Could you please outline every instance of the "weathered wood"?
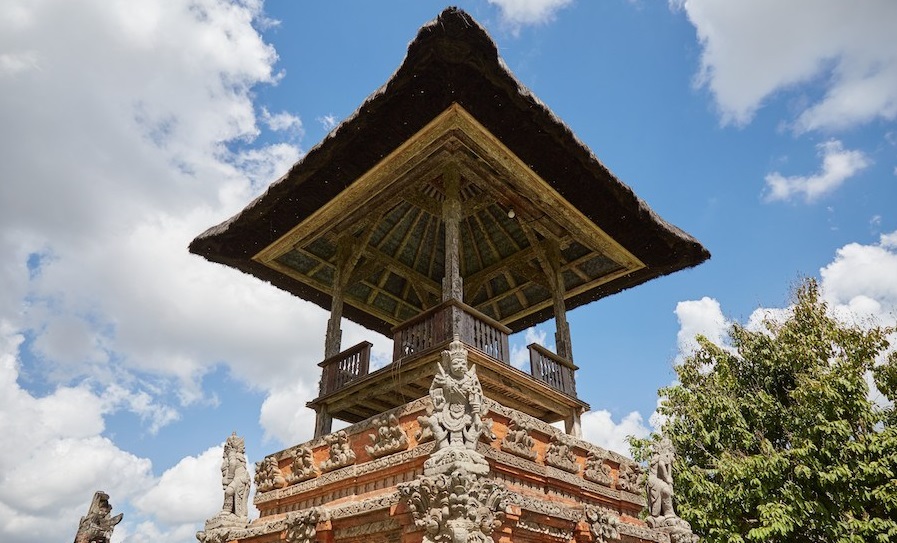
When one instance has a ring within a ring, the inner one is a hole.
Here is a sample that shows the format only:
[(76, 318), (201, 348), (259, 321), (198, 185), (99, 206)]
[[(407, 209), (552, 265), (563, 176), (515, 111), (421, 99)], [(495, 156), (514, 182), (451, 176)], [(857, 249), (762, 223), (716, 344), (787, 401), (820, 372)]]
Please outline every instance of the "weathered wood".
[(443, 183), (445, 194), (445, 199), (442, 206), (442, 215), (445, 232), (445, 270), (443, 278), (443, 292), (442, 297), (443, 301), (454, 299), (463, 302), (463, 282), (460, 271), (460, 238), (459, 225), (461, 218), (460, 185), (460, 175), (456, 165), (449, 163), (443, 175)]
[(570, 360), (553, 353), (539, 344), (533, 343), (527, 346), (530, 352), (531, 374), (535, 379), (539, 380), (560, 391), (576, 398), (575, 372), (578, 368)]

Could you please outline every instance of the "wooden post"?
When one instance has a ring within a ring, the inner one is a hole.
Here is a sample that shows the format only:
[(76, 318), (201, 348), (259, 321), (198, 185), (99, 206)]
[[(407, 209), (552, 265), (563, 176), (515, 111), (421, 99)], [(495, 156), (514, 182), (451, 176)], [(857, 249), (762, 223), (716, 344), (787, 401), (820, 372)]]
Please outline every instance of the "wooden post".
[[(359, 240), (349, 234), (338, 239), (335, 270), (333, 280), (332, 291), (331, 314), (328, 322), (325, 340), (324, 357), (326, 359), (336, 355), (341, 351), (341, 324), (344, 294), (353, 270), (358, 262), (374, 227), (370, 227), (369, 233)], [(321, 405), (316, 412), (315, 438), (330, 433), (332, 426), (332, 418), (328, 412), (325, 405)]]
[(549, 282), (552, 288), (553, 304), (556, 328), (555, 335), (557, 354), (561, 357), (573, 362), (571, 334), (566, 317), (566, 309), (564, 296), (565, 292), (565, 286), (562, 273), (560, 269), (560, 250), (556, 242), (552, 241), (547, 243), (545, 254), (549, 269), (546, 273), (550, 271)]
[[(460, 274), (460, 228), (461, 212), (460, 189), (460, 174), (456, 164), (451, 163), (446, 166), (443, 175), (443, 182), (445, 197), (442, 208), (442, 212), (445, 232), (445, 267), (442, 298), (443, 301), (455, 300), (463, 302), (463, 280)], [(462, 334), (461, 329), (462, 311), (457, 307), (453, 305), (447, 308), (450, 316), (446, 321), (446, 331), (449, 338), (458, 337)]]

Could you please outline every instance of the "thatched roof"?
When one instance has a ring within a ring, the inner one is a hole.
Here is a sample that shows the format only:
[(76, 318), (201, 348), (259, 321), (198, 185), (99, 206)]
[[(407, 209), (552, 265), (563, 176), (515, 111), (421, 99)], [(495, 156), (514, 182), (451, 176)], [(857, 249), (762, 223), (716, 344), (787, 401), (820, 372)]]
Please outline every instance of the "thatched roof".
[(564, 124), (508, 71), (486, 31), (465, 12), (451, 7), (420, 29), (400, 67), (384, 86), (245, 209), (227, 221), (204, 232), (189, 245), (191, 253), (236, 268), (328, 309), (340, 238), (355, 241), (362, 253), (347, 291), (344, 316), (364, 326), (388, 334), (392, 326), (437, 303), (444, 256), (440, 210), (443, 168), (450, 162), (460, 168), (465, 215), (462, 227), (462, 275), (466, 281), (465, 302), (516, 331), (553, 317), (551, 299), (537, 256), (546, 254), (537, 244), (552, 242), (566, 289), (566, 306), (571, 309), (663, 275), (696, 265), (710, 257), (708, 251), (690, 236), (659, 218), (630, 188), (618, 180)]

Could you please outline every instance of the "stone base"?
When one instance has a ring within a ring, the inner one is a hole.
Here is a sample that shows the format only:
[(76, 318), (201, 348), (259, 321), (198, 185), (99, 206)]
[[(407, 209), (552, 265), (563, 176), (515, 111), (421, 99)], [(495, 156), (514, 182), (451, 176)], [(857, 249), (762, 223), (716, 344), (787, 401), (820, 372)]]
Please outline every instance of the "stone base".
[(662, 517), (648, 517), (645, 519), (648, 526), (659, 530), (665, 532), (669, 535), (671, 543), (695, 543), (699, 540), (698, 536), (694, 535), (688, 522), (676, 516), (671, 515)]
[(478, 452), (474, 450), (459, 448), (447, 448), (436, 451), (424, 464), (424, 475), (428, 476), (459, 471), (475, 474), (482, 475), (488, 474), (490, 470), (489, 465), (484, 456)]
[(232, 513), (221, 512), (217, 515), (207, 520), (204, 527), (205, 531), (215, 530), (222, 528), (246, 528), (249, 524), (249, 520), (238, 516)]

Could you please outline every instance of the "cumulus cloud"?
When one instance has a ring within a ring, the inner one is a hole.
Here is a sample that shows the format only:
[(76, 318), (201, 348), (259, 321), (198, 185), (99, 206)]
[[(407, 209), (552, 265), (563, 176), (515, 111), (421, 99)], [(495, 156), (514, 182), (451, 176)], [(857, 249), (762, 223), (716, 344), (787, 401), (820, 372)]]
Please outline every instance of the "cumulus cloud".
[(644, 424), (642, 415), (634, 410), (622, 418), (619, 423), (614, 422), (611, 413), (605, 409), (600, 411), (590, 411), (584, 414), (581, 420), (584, 439), (606, 449), (628, 456), (629, 448), (626, 438), (632, 436), (639, 438), (647, 437), (650, 431)]
[(833, 261), (820, 270), (822, 292), (825, 299), (836, 307), (842, 307), (863, 319), (871, 319), (883, 324), (897, 324), (897, 232), (880, 235), (879, 243), (865, 245), (858, 243), (852, 243), (838, 249)]
[(845, 149), (840, 141), (834, 139), (817, 145), (818, 153), (822, 160), (821, 171), (815, 174), (807, 176), (784, 176), (777, 172), (773, 172), (765, 177), (768, 192), (765, 197), (766, 201), (787, 200), (801, 196), (805, 202), (810, 203), (834, 191), (850, 178), (871, 165), (871, 161), (862, 151)]
[(701, 69), (695, 83), (705, 86), (713, 93), (724, 122), (747, 124), (769, 96), (781, 91), (802, 92), (802, 84), (821, 83), (825, 90), (818, 99), (802, 95), (805, 105), (799, 109), (793, 125), (796, 130), (839, 129), (879, 119), (892, 120), (897, 116), (897, 47), (893, 38), (893, 30), (897, 25), (897, 4), (890, 0), (868, 0), (861, 5), (835, 0), (802, 0), (786, 2), (764, 0), (736, 3), (720, 0), (671, 0), (671, 5), (684, 11), (695, 28), (702, 47)]
[(529, 25), (545, 24), (552, 21), (559, 10), (571, 4), (574, 0), (488, 0), (490, 4), (496, 5), (500, 10), (502, 21), (516, 33), (522, 26)]
[(677, 364), (696, 350), (698, 345), (695, 339), (697, 335), (702, 335), (711, 341), (719, 345), (723, 344), (730, 324), (723, 315), (719, 302), (711, 297), (704, 297), (699, 300), (682, 301), (677, 304), (675, 311), (680, 327), (677, 337), (678, 354), (676, 358)]

